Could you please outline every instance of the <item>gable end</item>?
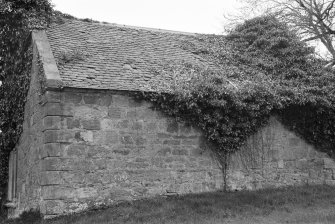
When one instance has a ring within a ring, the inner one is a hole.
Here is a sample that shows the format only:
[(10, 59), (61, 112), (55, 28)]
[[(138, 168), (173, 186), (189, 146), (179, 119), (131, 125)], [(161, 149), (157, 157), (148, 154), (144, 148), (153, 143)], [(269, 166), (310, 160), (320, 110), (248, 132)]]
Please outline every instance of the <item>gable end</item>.
[(45, 77), (45, 87), (48, 89), (59, 89), (63, 87), (63, 83), (61, 79), (59, 71), (54, 57), (52, 53), (50, 45), (46, 34), (44, 30), (41, 30), (37, 31), (33, 31), (32, 34), (33, 42), (37, 47), (38, 52), (43, 68)]

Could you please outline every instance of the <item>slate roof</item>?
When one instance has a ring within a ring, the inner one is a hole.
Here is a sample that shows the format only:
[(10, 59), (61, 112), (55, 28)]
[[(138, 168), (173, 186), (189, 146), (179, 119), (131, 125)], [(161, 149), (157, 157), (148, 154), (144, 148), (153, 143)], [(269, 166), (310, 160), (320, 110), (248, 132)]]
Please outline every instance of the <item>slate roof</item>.
[[(158, 70), (160, 70), (164, 64), (183, 60), (190, 63), (207, 66), (213, 66), (213, 63), (188, 50), (183, 47), (184, 41), (198, 41), (195, 34), (131, 27), (124, 27), (120, 25), (93, 23), (77, 20), (67, 20), (64, 24), (53, 24), (47, 31), (47, 36), (54, 56), (57, 62), (61, 78), (65, 86), (80, 88), (106, 89), (117, 90), (149, 90), (148, 83), (155, 79)], [(172, 77), (164, 77), (168, 79)]]

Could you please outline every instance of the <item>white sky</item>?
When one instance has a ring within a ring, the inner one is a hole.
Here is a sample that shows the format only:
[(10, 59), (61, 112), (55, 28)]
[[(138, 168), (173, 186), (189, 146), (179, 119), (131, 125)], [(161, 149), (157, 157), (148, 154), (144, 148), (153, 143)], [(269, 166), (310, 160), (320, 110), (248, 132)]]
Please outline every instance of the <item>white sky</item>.
[(55, 9), (72, 15), (79, 18), (89, 18), (95, 20), (121, 24), (154, 28), (158, 28), (179, 31), (202, 33), (212, 33), (219, 34), (223, 32), (223, 28), (224, 14), (233, 13), (237, 10), (238, 6), (237, 0), (51, 0), (55, 7)]

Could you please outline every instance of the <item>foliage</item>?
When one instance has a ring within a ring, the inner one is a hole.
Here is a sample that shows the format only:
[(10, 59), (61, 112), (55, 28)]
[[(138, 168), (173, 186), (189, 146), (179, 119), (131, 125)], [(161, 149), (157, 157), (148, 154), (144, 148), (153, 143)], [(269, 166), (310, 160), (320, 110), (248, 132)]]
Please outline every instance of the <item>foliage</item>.
[(249, 136), (253, 134), (265, 124), (271, 114), (282, 115), (284, 123), (310, 141), (320, 147), (331, 155), (335, 147), (334, 140), (334, 94), (335, 78), (330, 71), (323, 69), (323, 62), (312, 57), (313, 50), (300, 41), (296, 35), (289, 31), (288, 27), (271, 16), (252, 19), (238, 26), (227, 36), (206, 36), (197, 37), (193, 42), (185, 43), (183, 48), (215, 62), (216, 67), (221, 67), (220, 72), (209, 67), (201, 67), (185, 62), (173, 67), (167, 65), (160, 73), (166, 73), (173, 74), (173, 79), (168, 88), (159, 86), (155, 92), (144, 94), (146, 98), (154, 102), (155, 106), (167, 113), (189, 121), (203, 130), (220, 162), (224, 175), (227, 164), (227, 157), (241, 147)]
[(15, 146), (22, 131), (22, 127), (24, 115), (24, 107), (29, 86), (32, 56), (30, 30), (42, 28), (46, 26), (50, 19), (52, 9), (49, 0), (0, 0), (0, 80), (2, 84), (0, 87), (0, 131), (1, 129), (0, 153), (1, 157), (0, 164), (0, 183), (5, 185), (7, 183), (8, 161), (9, 153)]
[(76, 50), (72, 51), (61, 51), (58, 59), (57, 62), (58, 67), (62, 67), (66, 64), (72, 62), (80, 61), (84, 60), (87, 56), (85, 53), (85, 52), (79, 50)]
[[(274, 15), (282, 22), (289, 25), (304, 41), (308, 42), (316, 40), (323, 45), (324, 49), (321, 56), (329, 57), (330, 62), (328, 66), (334, 65), (335, 53), (334, 37), (335, 31), (334, 23), (335, 15), (335, 0), (240, 0), (245, 6), (245, 11), (242, 18), (244, 20), (247, 16), (258, 14), (267, 15), (271, 14)], [(324, 55), (326, 51), (329, 55)]]
[(275, 112), (280, 115), (281, 119), (287, 127), (293, 130), (321, 150), (333, 156), (335, 152), (334, 148), (335, 146), (334, 136), (335, 124), (334, 118), (335, 108), (335, 78), (332, 70), (323, 69), (325, 62), (312, 57), (313, 51), (297, 38), (294, 34), (287, 31), (282, 23), (278, 23), (273, 17), (263, 17), (259, 19), (253, 19), (238, 27), (228, 38), (238, 44), (238, 49), (245, 49), (239, 51), (238, 61), (261, 70), (268, 75), (275, 84), (276, 94), (276, 101)]

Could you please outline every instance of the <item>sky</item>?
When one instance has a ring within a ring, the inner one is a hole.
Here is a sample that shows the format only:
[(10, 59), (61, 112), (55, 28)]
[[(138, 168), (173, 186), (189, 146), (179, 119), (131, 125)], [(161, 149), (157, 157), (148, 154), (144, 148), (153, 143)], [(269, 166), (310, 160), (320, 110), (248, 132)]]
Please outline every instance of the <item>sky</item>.
[(119, 24), (172, 30), (197, 33), (222, 34), (224, 30), (223, 26), (224, 20), (224, 14), (234, 14), (238, 9), (239, 4), (237, 0), (52, 0), (56, 10), (72, 15), (79, 18), (88, 18), (99, 21)]

